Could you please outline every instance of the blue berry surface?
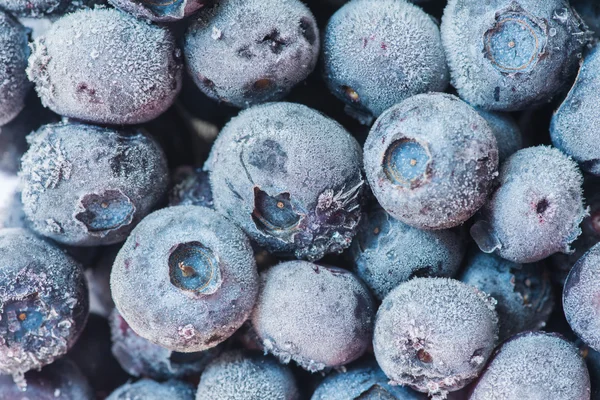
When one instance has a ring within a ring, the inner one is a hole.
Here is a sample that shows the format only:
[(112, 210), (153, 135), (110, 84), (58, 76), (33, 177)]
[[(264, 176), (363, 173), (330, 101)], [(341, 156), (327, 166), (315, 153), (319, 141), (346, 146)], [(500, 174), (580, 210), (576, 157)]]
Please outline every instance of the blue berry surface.
[(171, 22), (178, 21), (193, 14), (209, 1), (207, 0), (109, 0), (109, 3), (122, 10), (130, 13), (138, 17), (158, 22)]
[(163, 400), (167, 399), (172, 400), (194, 400), (194, 390), (193, 386), (182, 381), (174, 380), (170, 380), (161, 383), (148, 379), (143, 379), (133, 383), (127, 383), (115, 390), (106, 400)]

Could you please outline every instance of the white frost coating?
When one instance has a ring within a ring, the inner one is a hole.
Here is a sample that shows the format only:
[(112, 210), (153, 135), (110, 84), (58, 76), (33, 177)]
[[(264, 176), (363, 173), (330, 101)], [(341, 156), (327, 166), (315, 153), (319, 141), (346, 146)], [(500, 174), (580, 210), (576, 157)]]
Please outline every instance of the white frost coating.
[(146, 19), (157, 22), (176, 22), (192, 14), (201, 8), (208, 1), (204, 0), (149, 0), (108, 0), (110, 4), (124, 11), (132, 14), (137, 17)]
[(550, 131), (552, 142), (555, 146), (575, 159), (582, 169), (595, 175), (600, 175), (600, 125), (600, 53), (597, 46), (591, 53), (587, 55), (580, 69), (577, 79), (568, 96), (553, 116)]
[(557, 335), (547, 333), (538, 332), (519, 335), (506, 342), (500, 347), (473, 390), (470, 400), (590, 400), (590, 381), (586, 365), (575, 346)]
[(126, 383), (115, 390), (106, 400), (194, 400), (194, 389), (191, 384), (176, 380), (171, 380), (161, 383), (147, 379), (143, 379), (134, 383)]
[[(404, 0), (355, 0), (348, 3), (333, 15), (327, 26), (324, 41), (324, 69), (325, 79), (331, 91), (351, 107), (370, 113), (377, 117), (385, 110), (395, 104), (413, 95), (434, 91), (444, 91), (448, 84), (449, 76), (438, 27), (434, 20), (420, 8)], [(358, 94), (358, 101), (349, 98), (347, 87)]]
[(498, 331), (498, 321), (492, 300), (478, 290), (459, 281), (443, 278), (417, 278), (400, 285), (385, 298), (379, 309), (376, 320), (373, 344), (376, 358), (381, 368), (394, 383), (411, 386), (415, 389), (432, 395), (434, 399), (445, 399), (448, 392), (459, 390), (473, 380), (483, 368), (496, 343)]
[(536, 262), (558, 252), (570, 252), (570, 245), (581, 233), (580, 224), (587, 212), (584, 208), (582, 189), (583, 178), (575, 162), (555, 148), (540, 146), (523, 149), (515, 153), (503, 164), (498, 181), (499, 186), (483, 210), (470, 232), (483, 252), (491, 252), (488, 243), (497, 243), (496, 254), (508, 260), (518, 263)]
[(339, 367), (357, 359), (365, 352), (371, 340), (374, 309), (374, 304), (365, 286), (351, 273), (340, 268), (319, 266), (305, 261), (292, 261), (279, 264), (261, 274), (261, 291), (251, 318), (254, 329), (264, 345), (265, 350), (272, 353), (285, 363), (293, 360), (306, 369), (313, 372), (322, 370), (329, 367)]
[(300, 396), (294, 377), (289, 367), (277, 363), (274, 359), (257, 354), (238, 351), (231, 351), (224, 354), (209, 364), (202, 375), (195, 400), (265, 400), (269, 399), (286, 400), (299, 400)]
[[(32, 46), (33, 52), (29, 60), (28, 76), (36, 85), (36, 89), (44, 105), (61, 115), (100, 124), (134, 124), (148, 121), (158, 116), (172, 104), (181, 86), (182, 69), (180, 51), (176, 48), (174, 36), (167, 29), (145, 22), (113, 9), (94, 9), (75, 12), (58, 20), (43, 37), (36, 39)], [(93, 49), (98, 56), (92, 58)]]

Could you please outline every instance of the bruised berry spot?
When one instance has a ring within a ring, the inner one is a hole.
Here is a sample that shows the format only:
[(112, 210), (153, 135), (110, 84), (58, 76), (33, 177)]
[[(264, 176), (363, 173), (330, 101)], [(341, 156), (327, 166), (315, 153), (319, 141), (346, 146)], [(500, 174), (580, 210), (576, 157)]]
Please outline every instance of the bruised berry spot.
[(254, 193), (254, 209), (252, 217), (257, 228), (267, 234), (279, 236), (280, 233), (288, 232), (297, 226), (300, 216), (293, 210), (290, 199), (289, 193), (282, 193), (275, 196), (270, 196), (255, 186)]
[(417, 357), (421, 362), (426, 363), (430, 363), (433, 361), (432, 357), (428, 352), (423, 349), (421, 349), (417, 351)]
[(220, 287), (222, 282), (221, 273), (218, 260), (213, 251), (202, 244), (194, 241), (177, 245), (170, 255), (168, 260), (170, 281), (175, 286), (180, 289), (198, 294), (206, 295), (215, 293)]
[(119, 190), (108, 190), (101, 194), (90, 194), (86, 195), (81, 199), (80, 203), (84, 210), (76, 215), (75, 218), (84, 224), (89, 232), (94, 233), (103, 232), (117, 229), (129, 225), (132, 221), (135, 210), (134, 206), (130, 199)]
[(548, 209), (549, 205), (549, 203), (547, 199), (543, 199), (539, 201), (536, 206), (536, 211), (538, 214), (542, 214)]
[(315, 29), (310, 19), (306, 17), (302, 17), (300, 21), (300, 28), (303, 36), (311, 46), (312, 45), (316, 42), (316, 34)]
[(547, 39), (545, 34), (541, 27), (528, 16), (518, 12), (511, 12), (498, 16), (495, 25), (485, 33), (485, 55), (489, 59), (496, 69), (504, 73), (525, 72), (530, 70), (535, 66), (537, 61), (543, 54)]
[(392, 183), (406, 187), (413, 188), (418, 187), (424, 180), (427, 177), (430, 160), (430, 155), (428, 149), (416, 141), (409, 139), (401, 139), (392, 143), (387, 150), (384, 158), (383, 169), (387, 177)]
[(341, 86), (342, 90), (345, 94), (346, 98), (355, 103), (357, 103), (360, 101), (360, 97), (358, 93), (352, 88), (348, 86)]

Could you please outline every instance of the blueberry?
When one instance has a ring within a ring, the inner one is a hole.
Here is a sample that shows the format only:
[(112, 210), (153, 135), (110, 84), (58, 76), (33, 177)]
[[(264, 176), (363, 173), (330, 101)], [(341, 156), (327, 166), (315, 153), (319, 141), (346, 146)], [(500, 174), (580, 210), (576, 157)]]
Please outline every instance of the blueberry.
[(369, 346), (372, 334), (374, 311), (373, 301), (364, 284), (348, 271), (335, 267), (321, 266), (304, 261), (292, 261), (279, 264), (261, 274), (261, 290), (252, 317), (252, 324), (265, 349), (285, 363), (293, 360), (306, 370), (313, 372), (323, 370), (330, 367), (339, 367), (353, 361), (362, 355)]
[(403, 386), (393, 386), (388, 383), (389, 380), (379, 367), (374, 363), (366, 363), (353, 368), (345, 372), (341, 372), (329, 375), (318, 387), (312, 396), (310, 400), (425, 400), (426, 396)]
[(134, 331), (145, 339), (174, 351), (189, 353), (201, 351), (215, 346), (231, 336), (248, 317), (254, 305), (258, 289), (258, 277), (251, 247), (243, 232), (226, 219), (207, 208), (195, 206), (178, 206), (157, 211), (149, 215), (134, 229), (116, 258), (111, 275), (111, 286), (113, 298), (120, 313)]
[(364, 147), (364, 159), (367, 178), (375, 196), (383, 208), (394, 217), (407, 224), (422, 229), (442, 229), (457, 226), (469, 219), (485, 202), (497, 170), (498, 151), (495, 137), (487, 122), (471, 107), (454, 96), (444, 94), (432, 93), (414, 96), (394, 106), (381, 115), (372, 127)]
[(600, 291), (598, 276), (600, 269), (600, 244), (596, 244), (574, 265), (566, 280), (563, 293), (563, 303), (564, 313), (572, 329), (584, 342), (597, 351), (600, 350), (600, 314), (597, 304)]
[(362, 160), (359, 144), (336, 122), (303, 105), (288, 103), (274, 103), (254, 107), (241, 113), (227, 124), (218, 137), (205, 168), (211, 175), (215, 209), (239, 225), (251, 238), (272, 253), (295, 254), (297, 258), (320, 259), (327, 253), (340, 252), (350, 245), (360, 219), (360, 205), (363, 193)]
[(324, 36), (324, 78), (331, 91), (339, 98), (359, 114), (369, 114), (377, 117), (390, 107), (416, 94), (434, 91), (444, 91), (448, 84), (448, 71), (441, 41), (439, 27), (433, 19), (420, 8), (406, 1), (384, 0), (375, 1), (365, 0), (352, 0), (334, 14), (327, 26)]
[(113, 356), (111, 352), (111, 340), (110, 329), (107, 319), (96, 314), (90, 313), (86, 326), (78, 340), (68, 354), (69, 359), (73, 360), (77, 364), (83, 375), (87, 377), (91, 386), (99, 399), (103, 399), (109, 395), (114, 389), (123, 384), (130, 378)]
[(541, 146), (521, 150), (512, 155), (502, 166), (498, 182), (499, 186), (483, 210), (477, 221), (471, 228), (471, 234), (481, 250), (487, 253), (494, 252), (505, 259), (518, 263), (529, 263), (538, 261), (557, 252), (570, 253), (570, 245), (581, 233), (579, 226), (586, 213), (583, 205), (582, 188), (583, 178), (575, 162), (554, 148)]
[(112, 5), (132, 14), (137, 17), (144, 18), (152, 21), (163, 22), (171, 22), (180, 20), (194, 13), (206, 4), (210, 0), (108, 0)]
[(191, 375), (200, 373), (212, 359), (219, 355), (222, 350), (220, 346), (214, 347), (201, 352), (187, 353), (174, 352), (168, 349), (152, 343), (135, 333), (115, 308), (110, 317), (110, 323), (112, 335), (112, 352), (121, 365), (130, 375), (138, 377), (142, 376), (158, 380), (181, 378)]
[(192, 385), (178, 380), (171, 380), (161, 383), (148, 379), (143, 379), (133, 383), (128, 383), (120, 387), (111, 394), (106, 400), (193, 400), (194, 398), (194, 389)]
[(88, 313), (88, 295), (82, 269), (76, 262), (53, 245), (32, 235), (25, 230), (16, 228), (0, 230), (0, 257), (2, 264), (0, 279), (0, 374), (11, 374), (20, 387), (26, 386), (23, 374), (32, 369), (38, 369), (64, 355), (72, 346), (83, 329)]
[(169, 196), (169, 206), (187, 205), (204, 206), (202, 207), (213, 208), (213, 197), (210, 182), (209, 174), (201, 169), (182, 168), (178, 172), (178, 176), (174, 186), (171, 190)]
[(582, 233), (571, 245), (573, 252), (569, 254), (557, 253), (553, 255), (549, 258), (549, 265), (551, 266), (552, 278), (559, 284), (563, 286), (567, 275), (575, 263), (592, 247), (600, 241), (600, 179), (587, 175), (584, 179), (584, 195), (586, 204), (589, 208), (588, 215), (585, 216), (580, 226)]
[(555, 334), (540, 332), (531, 332), (518, 335), (503, 344), (496, 352), (492, 360), (479, 380), (469, 400), (519, 400), (526, 399), (581, 400), (590, 398), (590, 382), (588, 372), (584, 361), (574, 345)]
[(6, 174), (0, 171), (0, 229), (5, 228), (27, 228), (26, 219), (21, 201), (21, 195), (19, 181), (18, 177), (8, 174)]
[(470, 254), (465, 268), (459, 280), (473, 286), (497, 300), (496, 309), (499, 319), (500, 340), (503, 340), (517, 333), (528, 330), (538, 330), (544, 327), (553, 309), (554, 301), (549, 274), (543, 270), (543, 265), (529, 264), (516, 264), (491, 254), (475, 251)]
[(93, 391), (85, 377), (73, 362), (67, 359), (61, 359), (48, 366), (44, 367), (41, 371), (31, 371), (26, 374), (27, 386), (25, 390), (23, 390), (13, 382), (9, 375), (0, 375), (0, 391), (3, 400), (54, 400), (58, 399), (63, 400), (95, 400), (96, 398)]
[(597, 144), (600, 137), (598, 133), (600, 126), (600, 110), (596, 109), (600, 97), (597, 93), (600, 89), (600, 52), (597, 47), (587, 55), (581, 67), (575, 83), (565, 100), (555, 113), (552, 119), (550, 130), (553, 145), (572, 157), (579, 165), (585, 171), (595, 175), (600, 175), (600, 149)]
[(522, 148), (523, 148), (523, 136), (518, 125), (512, 117), (508, 113), (494, 112), (488, 111), (481, 109), (477, 109), (478, 113), (485, 119), (497, 140), (499, 164), (503, 162), (511, 155)]
[[(28, 33), (25, 27), (9, 14), (0, 9), (0, 83), (0, 127), (14, 119), (25, 106), (25, 100), (31, 85), (27, 79), (26, 71), (27, 63), (27, 59), (30, 53), (28, 46)], [(2, 8), (2, 0), (0, 0), (0, 8)]]
[(224, 354), (209, 364), (202, 375), (196, 396), (196, 400), (241, 400), (256, 399), (299, 400), (300, 396), (296, 384), (295, 379), (289, 368), (278, 363), (272, 358), (263, 356), (259, 353), (235, 351), (231, 351)]
[(184, 52), (189, 72), (197, 86), (209, 97), (239, 107), (246, 107), (263, 102), (280, 100), (297, 84), (305, 79), (315, 67), (319, 52), (319, 33), (313, 16), (308, 8), (299, 0), (220, 0), (218, 4), (204, 10), (197, 15), (196, 19), (189, 27), (185, 37)]
[(84, 246), (116, 243), (124, 240), (138, 221), (148, 214), (167, 189), (168, 173), (164, 154), (155, 141), (141, 131), (118, 130), (83, 124), (66, 122), (44, 126), (28, 137), (30, 148), (23, 158), (21, 176), (23, 187), (22, 198), (26, 214), (36, 232), (65, 244)]
[(399, 284), (415, 277), (426, 277), (433, 276), (450, 277), (454, 276), (460, 267), (465, 253), (465, 247), (462, 235), (454, 230), (446, 230), (430, 231), (413, 228), (393, 218), (383, 210), (378, 208), (365, 215), (351, 249), (355, 273), (366, 283), (377, 298), (381, 300), (393, 289)]
[(581, 351), (582, 355), (585, 359), (588, 370), (590, 376), (591, 390), (592, 395), (591, 398), (592, 400), (596, 400), (600, 399), (600, 353), (584, 345)]
[(105, 4), (106, 0), (0, 0), (0, 8), (5, 10), (19, 17), (27, 17), (39, 19), (49, 16), (54, 17), (67, 13), (75, 11), (82, 8), (91, 8), (97, 5)]
[(600, 6), (597, 2), (588, 0), (571, 0), (570, 2), (573, 8), (578, 12), (581, 17), (589, 27), (594, 33), (597, 38), (600, 33)]
[(584, 45), (589, 42), (590, 36), (586, 26), (574, 10), (563, 0), (522, 0), (518, 2), (511, 0), (496, 0), (492, 3), (482, 3), (476, 0), (450, 0), (444, 12), (441, 28), (442, 39), (451, 72), (451, 82), (463, 99), (475, 106), (491, 110), (516, 111), (546, 103), (563, 90), (576, 70)]
[(173, 102), (181, 86), (182, 61), (172, 33), (167, 29), (138, 20), (133, 16), (110, 9), (97, 8), (93, 10), (83, 10), (68, 15), (55, 22), (45, 36), (36, 39), (33, 45), (33, 53), (29, 59), (28, 77), (36, 84), (36, 89), (44, 105), (61, 115), (94, 123), (111, 124), (134, 124), (149, 121), (164, 112)]
[(444, 399), (448, 391), (457, 391), (475, 379), (484, 366), (496, 343), (498, 331), (498, 319), (491, 299), (478, 290), (461, 282), (445, 278), (416, 278), (398, 286), (385, 298), (378, 311), (375, 326), (373, 345), (376, 358), (380, 366), (392, 383), (410, 386), (416, 390), (431, 394), (436, 399)]

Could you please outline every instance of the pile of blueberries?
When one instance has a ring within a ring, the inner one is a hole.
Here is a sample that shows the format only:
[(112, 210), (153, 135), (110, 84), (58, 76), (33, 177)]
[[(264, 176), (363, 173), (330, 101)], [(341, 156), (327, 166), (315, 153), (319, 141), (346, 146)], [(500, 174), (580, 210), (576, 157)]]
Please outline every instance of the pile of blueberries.
[(591, 0), (349, 0), (213, 0), (0, 0), (0, 400), (421, 400), (600, 400), (600, 48), (600, 3)]

